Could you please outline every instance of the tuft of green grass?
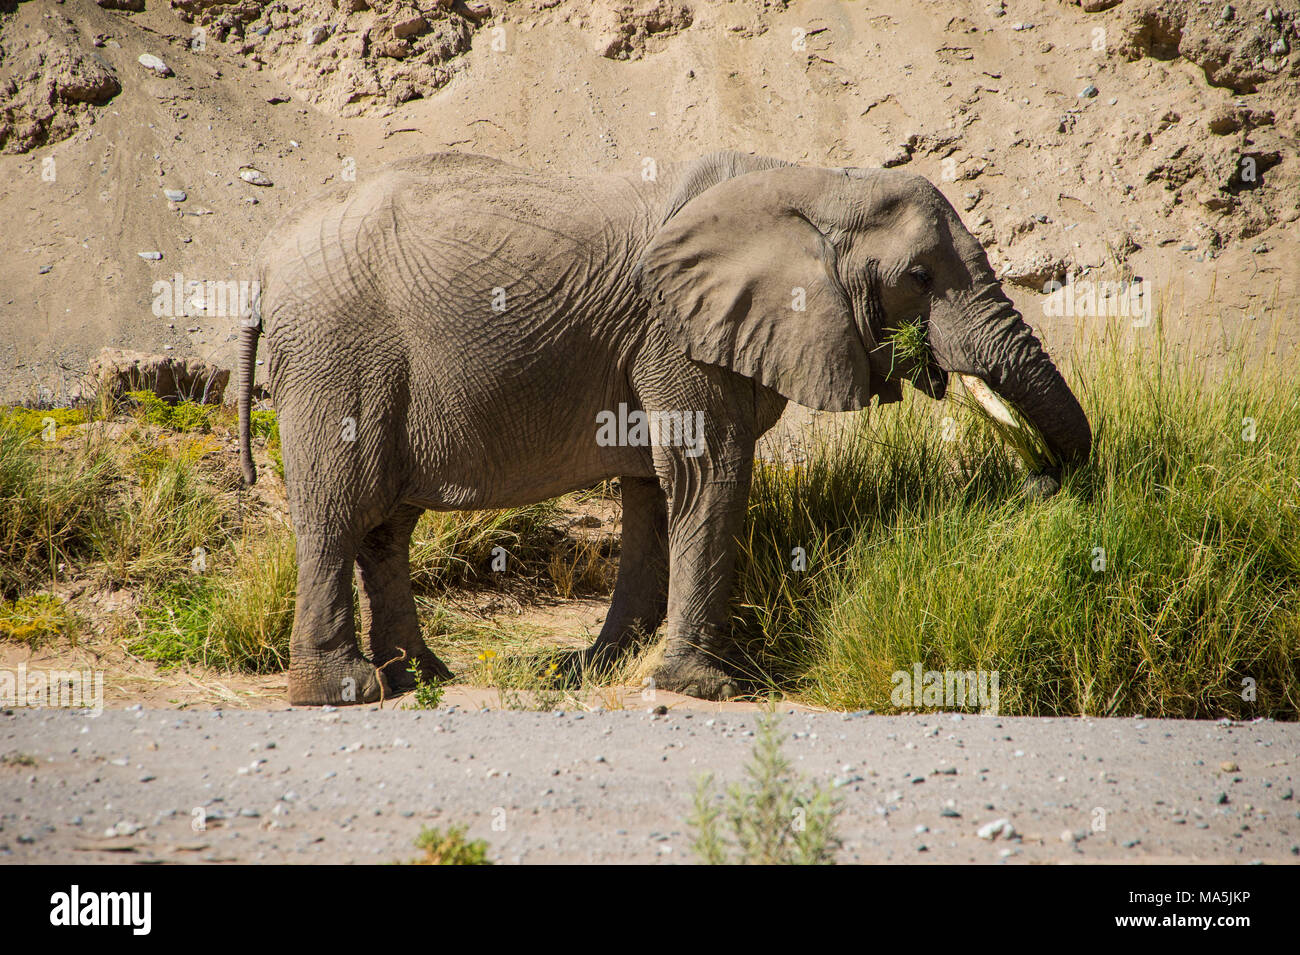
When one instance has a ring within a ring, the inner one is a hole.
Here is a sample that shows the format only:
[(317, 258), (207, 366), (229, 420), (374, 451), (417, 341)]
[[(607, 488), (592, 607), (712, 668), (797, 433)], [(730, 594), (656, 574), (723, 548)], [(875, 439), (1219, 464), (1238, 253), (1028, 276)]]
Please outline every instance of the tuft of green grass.
[(973, 376), (961, 375), (959, 379), (962, 385), (956, 400), (974, 413), (974, 419), (987, 428), (1019, 456), (1030, 473), (1036, 474), (1059, 464), (1040, 431), (1014, 404), (998, 397), (985, 382)]
[(271, 410), (257, 410), (250, 413), (250, 432), (252, 436), (263, 438), (266, 442), (267, 450), (273, 461), (276, 473), (282, 480), (284, 476), (284, 467), (279, 425), (276, 413)]
[(188, 400), (171, 403), (161, 398), (151, 391), (128, 391), (126, 397), (133, 406), (134, 413), (138, 420), (173, 431), (208, 433), (220, 417), (223, 411), (219, 406), (200, 403)]
[(410, 554), (411, 579), (416, 592), (437, 592), (450, 586), (488, 582), (517, 576), (521, 573), (540, 573), (546, 566), (561, 534), (552, 526), (559, 509), (555, 501), (550, 501), (524, 507), (466, 512), (425, 512), (413, 533)]
[(789, 865), (833, 865), (841, 842), (836, 833), (836, 821), (840, 808), (828, 791), (816, 786), (806, 790), (783, 753), (779, 717), (769, 713), (758, 718), (758, 730), (750, 761), (745, 768), (749, 786), (735, 785), (729, 788), (724, 806), (713, 791), (712, 776), (703, 776), (697, 787), (693, 814), (687, 821), (695, 832), (693, 850), (704, 864)]
[(191, 664), (256, 673), (279, 672), (287, 665), (296, 585), (296, 567), (293, 538), (287, 529), (271, 525), (250, 531), (226, 562), (162, 587), (149, 596), (130, 650), (143, 658), (167, 666)]
[(444, 831), (435, 828), (423, 827), (415, 842), (415, 847), (423, 852), (423, 856), (411, 863), (421, 865), (492, 865), (487, 856), (488, 844), (483, 840), (466, 840), (467, 826), (453, 826)]
[(13, 601), (0, 603), (0, 639), (7, 639), (35, 646), (47, 640), (61, 638), (75, 639), (79, 626), (78, 618), (62, 599), (52, 594), (30, 594)]
[(925, 368), (931, 359), (931, 349), (929, 341), (927, 324), (923, 317), (918, 317), (913, 320), (902, 322), (888, 334), (886, 342), (890, 349), (891, 364), (890, 375), (897, 366), (912, 365), (918, 373)]
[(115, 580), (159, 584), (186, 575), (197, 561), (205, 564), (209, 555), (229, 542), (234, 524), (211, 483), (199, 472), (196, 458), (203, 452), (201, 447), (185, 448), (145, 441), (129, 456), (125, 468), (127, 480), (114, 505), (113, 521), (98, 529), (95, 542), (96, 554), (110, 576)]
[(97, 559), (99, 542), (118, 516), (113, 494), (123, 477), (122, 463), (112, 449), (100, 443), (88, 443), (66, 453), (55, 443), (43, 441), (21, 416), (0, 414), (0, 598), (14, 599), (21, 592), (47, 583), (76, 566)]
[[(1067, 376), (1084, 405), (1096, 435), (1091, 463), (1066, 475), (1062, 492), (1043, 502), (1016, 494), (1022, 472), (1004, 444), (968, 409), (914, 397), (861, 418), (840, 440), (823, 443), (797, 468), (769, 462), (756, 471), (739, 568), (736, 632), (751, 660), (775, 684), (819, 706), (894, 710), (891, 675), (921, 665), (925, 671), (986, 671), (1000, 674), (1000, 712), (1033, 715), (1133, 715), (1198, 718), (1296, 717), (1300, 710), (1300, 378), (1288, 367), (1240, 358), (1223, 373), (1208, 379), (1198, 361), (1148, 343), (1112, 341), (1072, 364)], [(807, 552), (807, 569), (793, 571), (790, 554), (796, 546)]]

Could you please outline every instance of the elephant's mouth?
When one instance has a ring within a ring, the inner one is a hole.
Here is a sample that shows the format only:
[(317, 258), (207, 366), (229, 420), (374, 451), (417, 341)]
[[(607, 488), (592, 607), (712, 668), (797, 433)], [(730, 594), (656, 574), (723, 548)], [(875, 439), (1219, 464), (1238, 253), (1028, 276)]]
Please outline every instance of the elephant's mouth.
[(935, 400), (942, 400), (946, 395), (948, 379), (948, 373), (931, 358), (923, 367), (919, 368), (913, 380), (913, 384), (923, 393)]

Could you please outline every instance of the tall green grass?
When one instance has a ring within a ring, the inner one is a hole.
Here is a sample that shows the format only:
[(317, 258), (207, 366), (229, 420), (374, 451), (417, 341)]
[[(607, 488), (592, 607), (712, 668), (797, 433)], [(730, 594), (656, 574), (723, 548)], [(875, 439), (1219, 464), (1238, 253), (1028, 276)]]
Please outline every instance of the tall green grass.
[[(911, 396), (900, 405), (875, 411), (838, 440), (819, 444), (803, 466), (765, 465), (756, 474), (740, 568), (737, 633), (755, 667), (811, 702), (838, 708), (891, 709), (892, 674), (921, 664), (924, 670), (998, 671), (1001, 712), (1013, 714), (1140, 714), (1186, 717), (1296, 716), (1300, 705), (1300, 380), (1291, 367), (1248, 362), (1241, 352), (1218, 374), (1162, 348), (1130, 347), (1113, 342), (1076, 362), (1067, 376), (1088, 413), (1096, 438), (1091, 464), (1068, 475), (1061, 493), (1044, 502), (1018, 495), (1019, 465), (986, 426), (966, 409)], [(790, 551), (798, 545), (807, 549), (808, 570), (792, 571)]]

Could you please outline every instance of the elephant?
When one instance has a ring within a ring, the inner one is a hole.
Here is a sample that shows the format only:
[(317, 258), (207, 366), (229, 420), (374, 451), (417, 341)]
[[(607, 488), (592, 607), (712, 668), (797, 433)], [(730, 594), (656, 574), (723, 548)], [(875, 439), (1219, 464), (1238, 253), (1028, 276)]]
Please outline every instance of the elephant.
[[(582, 661), (612, 660), (663, 627), (663, 656), (652, 676), (658, 688), (714, 700), (737, 695), (745, 686), (728, 657), (730, 600), (757, 439), (778, 420), (787, 402), (839, 413), (900, 400), (903, 381), (940, 400), (951, 372), (977, 376), (1035, 423), (1062, 468), (1076, 467), (1090, 455), (1089, 420), (1053, 362), (1000, 286), (981, 246), (932, 182), (896, 169), (814, 168), (728, 150), (644, 172), (572, 176), (533, 171), (477, 154), (439, 153), (399, 161), (326, 190), (287, 214), (270, 230), (257, 256), (258, 294), (239, 334), (239, 445), (244, 482), (256, 481), (249, 436), (250, 396), (259, 337), (266, 336), (268, 384), (278, 415), (299, 576), (288, 671), (289, 701), (306, 705), (375, 701), (409, 687), (411, 666), (430, 679), (448, 679), (450, 670), (422, 641), (409, 575), (409, 540), (422, 511), (521, 507), (617, 477), (624, 507), (621, 557), (608, 615)], [(928, 332), (929, 357), (895, 356), (890, 333), (920, 318)], [(354, 564), (363, 623), (358, 642), (352, 599)]]

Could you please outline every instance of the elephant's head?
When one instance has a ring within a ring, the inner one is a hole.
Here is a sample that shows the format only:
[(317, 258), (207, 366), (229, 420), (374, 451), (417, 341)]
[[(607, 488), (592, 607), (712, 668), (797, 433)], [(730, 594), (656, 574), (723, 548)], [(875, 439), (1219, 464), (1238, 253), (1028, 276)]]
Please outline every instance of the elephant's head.
[[(1036, 424), (1059, 461), (1067, 465), (1082, 462), (1090, 452), (1092, 430), (1075, 396), (1001, 288), (981, 247), (940, 192), (924, 178), (891, 170), (835, 170), (782, 166), (739, 174), (703, 189), (674, 210), (644, 251), (638, 268), (641, 284), (671, 334), (691, 358), (735, 370), (808, 407), (836, 411), (861, 409), (877, 394), (882, 402), (899, 400), (901, 380), (909, 380), (932, 397), (943, 398), (948, 372), (977, 375)], [(930, 360), (899, 356), (893, 332), (917, 321), (928, 336)]]

